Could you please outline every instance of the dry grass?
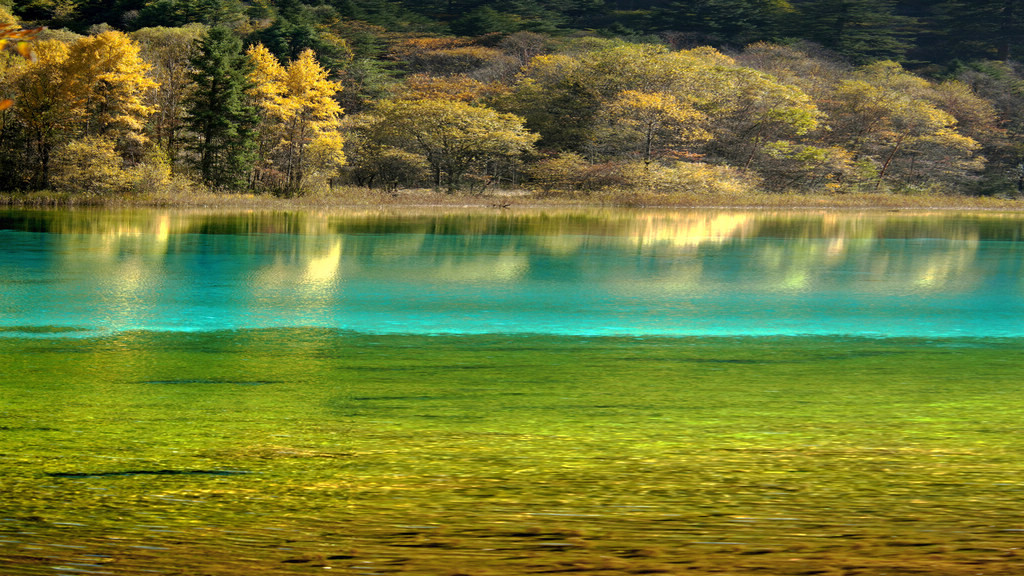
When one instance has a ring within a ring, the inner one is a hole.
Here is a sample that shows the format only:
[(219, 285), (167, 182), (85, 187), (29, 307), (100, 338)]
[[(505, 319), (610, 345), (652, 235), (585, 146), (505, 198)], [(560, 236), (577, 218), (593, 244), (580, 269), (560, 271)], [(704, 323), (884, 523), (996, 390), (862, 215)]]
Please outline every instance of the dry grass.
[(28, 208), (65, 208), (87, 206), (114, 208), (137, 207), (287, 210), (365, 208), (494, 208), (583, 207), (745, 208), (886, 209), (891, 210), (918, 209), (1024, 211), (1024, 199), (954, 195), (907, 195), (880, 193), (827, 194), (780, 194), (770, 193), (704, 194), (696, 193), (662, 194), (610, 190), (602, 192), (552, 195), (523, 190), (499, 190), (476, 194), (447, 194), (426, 189), (403, 190), (393, 193), (354, 187), (342, 187), (327, 194), (285, 198), (267, 195), (215, 193), (199, 189), (179, 189), (169, 192), (146, 195), (81, 198), (55, 192), (12, 193), (0, 194), (0, 206)]

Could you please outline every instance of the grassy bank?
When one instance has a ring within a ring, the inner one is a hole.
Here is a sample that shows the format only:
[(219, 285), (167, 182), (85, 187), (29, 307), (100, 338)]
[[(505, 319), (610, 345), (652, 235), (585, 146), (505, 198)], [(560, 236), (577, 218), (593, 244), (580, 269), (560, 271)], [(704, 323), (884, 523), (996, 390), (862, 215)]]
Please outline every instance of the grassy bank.
[(572, 195), (546, 194), (525, 190), (498, 190), (475, 194), (464, 193), (450, 194), (425, 189), (403, 190), (393, 193), (363, 188), (346, 187), (333, 189), (330, 193), (287, 198), (268, 195), (232, 194), (195, 190), (173, 194), (164, 194), (79, 197), (55, 192), (0, 193), (0, 206), (32, 208), (111, 207), (139, 207), (296, 210), (307, 209), (332, 209), (379, 207), (517, 208), (580, 206), (625, 207), (709, 208), (795, 208), (880, 209), (898, 210), (923, 209), (1024, 211), (1024, 199), (938, 194), (907, 195), (884, 193), (818, 194), (779, 194), (775, 193), (733, 194), (656, 194), (628, 191), (613, 191)]

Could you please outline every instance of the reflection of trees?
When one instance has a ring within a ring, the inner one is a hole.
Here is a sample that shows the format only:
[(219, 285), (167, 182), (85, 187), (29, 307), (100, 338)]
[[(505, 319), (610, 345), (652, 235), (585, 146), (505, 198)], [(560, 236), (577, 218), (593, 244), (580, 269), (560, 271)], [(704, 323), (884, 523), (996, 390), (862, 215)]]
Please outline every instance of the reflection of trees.
[[(841, 268), (850, 271), (850, 281), (865, 291), (917, 290), (958, 292), (970, 290), (993, 264), (978, 258), (980, 240), (1024, 241), (1024, 217), (1012, 214), (937, 214), (811, 212), (571, 209), (526, 211), (387, 212), (259, 212), (227, 213), (154, 210), (22, 212), (0, 213), (0, 223), (6, 228), (55, 233), (90, 253), (90, 263), (60, 262), (65, 270), (85, 267), (106, 260), (109, 273), (108, 286), (126, 302), (163, 283), (164, 255), (188, 249), (183, 242), (187, 234), (247, 236), (248, 251), (266, 256), (249, 280), (277, 290), (316, 292), (330, 288), (349, 275), (372, 275), (384, 281), (415, 275), (412, 281), (463, 283), (510, 283), (528, 277), (537, 258), (551, 259), (578, 270), (578, 278), (611, 283), (647, 284), (648, 290), (710, 290), (738, 279), (751, 289), (770, 291), (800, 291), (815, 289), (827, 272)], [(636, 275), (615, 269), (605, 259), (589, 257), (602, 251), (623, 255), (638, 254), (649, 257), (650, 267)], [(707, 257), (748, 247), (752, 250), (735, 263), (732, 277), (709, 275)]]

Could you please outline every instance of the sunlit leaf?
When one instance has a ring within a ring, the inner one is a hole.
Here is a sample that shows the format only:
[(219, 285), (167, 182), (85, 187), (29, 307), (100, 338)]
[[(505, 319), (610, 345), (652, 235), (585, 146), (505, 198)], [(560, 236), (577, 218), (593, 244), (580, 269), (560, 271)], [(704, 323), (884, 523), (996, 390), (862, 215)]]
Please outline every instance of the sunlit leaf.
[(20, 41), (17, 45), (16, 50), (22, 57), (26, 59), (34, 62), (36, 59), (30, 43), (26, 41)]
[(6, 110), (6, 109), (10, 108), (13, 104), (13, 100), (9, 99), (2, 99), (4, 100), (0, 100), (0, 111)]

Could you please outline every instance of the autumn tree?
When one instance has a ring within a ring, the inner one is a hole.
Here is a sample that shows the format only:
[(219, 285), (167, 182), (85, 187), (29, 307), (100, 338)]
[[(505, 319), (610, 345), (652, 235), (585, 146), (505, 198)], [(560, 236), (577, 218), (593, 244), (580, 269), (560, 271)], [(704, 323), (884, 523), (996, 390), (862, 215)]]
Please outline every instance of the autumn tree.
[(671, 156), (693, 152), (693, 143), (704, 141), (702, 150), (725, 162), (752, 168), (768, 143), (805, 134), (817, 126), (819, 112), (810, 97), (795, 86), (785, 84), (770, 75), (737, 64), (733, 59), (711, 48), (673, 51), (658, 45), (592, 40), (572, 45), (561, 53), (536, 57), (524, 71), (506, 106), (527, 118), (528, 126), (542, 134), (541, 146), (587, 154), (595, 161), (615, 156), (616, 150), (608, 148), (608, 132), (627, 142), (631, 130), (645, 148), (659, 142)]
[(65, 69), (64, 65), (68, 55), (68, 46), (63, 43), (54, 41), (39, 41), (35, 47), (36, 60), (6, 71), (7, 81), (19, 105), (5, 111), (3, 138), (5, 163), (12, 168), (5, 171), (10, 186), (18, 187), (45, 188), (48, 184), (51, 154), (54, 148), (72, 136), (75, 124), (75, 116), (68, 96), (63, 89)]
[(473, 169), (486, 173), (488, 165), (495, 162), (514, 160), (532, 148), (537, 136), (524, 128), (522, 118), (506, 113), (500, 113), (488, 108), (459, 101), (432, 99), (388, 101), (380, 102), (374, 113), (374, 121), (368, 124), (364, 131), (364, 140), (418, 153), (427, 161), (433, 173), (435, 186), (446, 188), (450, 194), (462, 186), (464, 176)]
[(645, 164), (649, 164), (655, 155), (683, 152), (687, 145), (710, 138), (710, 134), (702, 127), (707, 117), (695, 108), (691, 102), (668, 93), (626, 90), (601, 110), (607, 119), (608, 129), (604, 139), (625, 141), (627, 148), (631, 142), (639, 151)]
[(343, 141), (339, 129), (339, 120), (343, 110), (334, 98), (341, 86), (327, 77), (327, 72), (319, 64), (312, 50), (303, 51), (297, 59), (284, 66), (263, 46), (258, 44), (246, 51), (252, 67), (249, 78), (251, 83), (250, 94), (259, 108), (265, 125), (262, 139), (264, 143), (259, 164), (264, 173), (274, 170), (281, 175), (281, 187), (286, 193), (293, 194), (302, 191), (304, 182), (311, 172), (318, 176), (321, 183), (326, 182), (344, 162)]
[(662, 46), (598, 39), (585, 39), (569, 45), (560, 53), (540, 55), (532, 59), (520, 76), (511, 96), (500, 103), (501, 107), (524, 117), (529, 128), (541, 135), (540, 147), (585, 153), (595, 140), (601, 109), (626, 89), (650, 93), (674, 93), (686, 76), (682, 59)]
[(55, 149), (79, 137), (93, 137), (109, 140), (125, 161), (132, 163), (141, 161), (146, 141), (144, 130), (146, 120), (153, 110), (145, 101), (146, 95), (156, 84), (146, 76), (150, 66), (140, 58), (138, 45), (121, 32), (109, 31), (94, 36), (82, 37), (69, 44), (56, 41), (39, 41), (35, 47), (36, 60), (18, 68), (10, 83), (19, 97), (20, 105), (12, 109), (12, 127), (22, 145), (20, 152), (7, 149), (16, 155), (28, 174), (26, 185), (43, 189), (49, 182), (51, 156)]
[[(970, 117), (981, 116), (981, 122), (973, 118), (963, 120), (964, 113), (947, 107), (965, 126), (965, 133), (977, 139), (984, 146), (983, 153), (988, 161), (979, 190), (987, 194), (1014, 193), (1024, 197), (1024, 64), (1012, 61), (985, 61), (976, 63), (960, 72), (959, 83), (969, 90), (971, 95), (982, 100), (966, 106), (970, 110), (982, 110), (980, 114), (976, 112), (970, 113)], [(995, 111), (995, 130), (987, 126), (988, 112), (987, 108)], [(972, 129), (980, 124), (980, 130)]]
[(963, 178), (982, 169), (983, 160), (975, 155), (979, 147), (977, 141), (957, 131), (957, 118), (935, 105), (932, 86), (925, 80), (906, 72), (895, 62), (879, 62), (858, 70), (852, 78), (841, 83), (833, 94), (828, 107), (832, 128), (830, 139), (853, 152), (858, 159), (870, 162), (874, 168), (874, 188), (881, 188), (888, 180), (899, 186), (942, 176), (943, 180)]
[(248, 94), (253, 87), (248, 75), (254, 67), (243, 52), (240, 39), (224, 27), (212, 27), (200, 41), (198, 49), (191, 60), (193, 89), (185, 101), (185, 123), (196, 136), (193, 148), (197, 156), (196, 163), (203, 181), (211, 186), (236, 189), (245, 186), (254, 160), (255, 134), (257, 117), (255, 107), (250, 104)]
[(805, 135), (818, 126), (821, 114), (813, 100), (798, 87), (780, 82), (772, 76), (749, 68), (733, 65), (716, 65), (708, 68), (699, 98), (705, 103), (703, 108), (709, 116), (713, 137), (707, 145), (711, 154), (732, 164), (755, 169), (767, 145), (782, 140), (790, 141)]
[(151, 94), (151, 104), (155, 111), (150, 120), (150, 132), (155, 142), (173, 165), (181, 153), (181, 134), (185, 127), (185, 111), (186, 101), (193, 86), (191, 79), (192, 68), (191, 63), (199, 41), (207, 29), (200, 25), (190, 25), (179, 28), (154, 27), (136, 30), (131, 35), (140, 45), (142, 57), (152, 65), (151, 76), (158, 86)]
[(158, 85), (147, 75), (152, 66), (141, 58), (139, 45), (122, 32), (108, 31), (97, 35), (84, 37), (71, 46), (66, 62), (65, 88), (73, 100), (85, 134), (112, 138), (124, 145), (128, 141), (138, 143), (144, 136), (145, 121), (155, 110), (146, 104), (148, 92)]

